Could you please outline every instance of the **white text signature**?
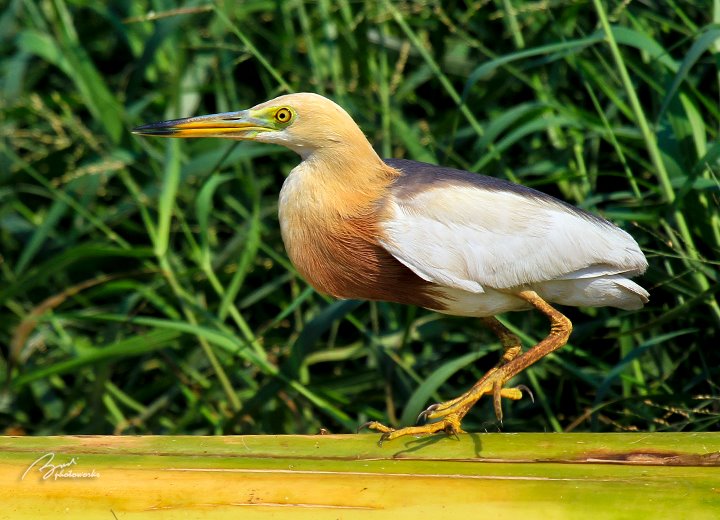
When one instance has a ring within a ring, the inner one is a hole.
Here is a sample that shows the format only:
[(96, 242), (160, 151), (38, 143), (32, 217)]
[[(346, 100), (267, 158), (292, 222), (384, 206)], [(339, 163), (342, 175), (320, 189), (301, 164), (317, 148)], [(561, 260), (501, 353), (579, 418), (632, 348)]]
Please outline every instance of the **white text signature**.
[(55, 453), (49, 452), (36, 459), (25, 471), (22, 475), (21, 480), (24, 480), (27, 475), (34, 469), (40, 473), (42, 481), (51, 479), (56, 480), (69, 478), (73, 479), (80, 478), (99, 478), (100, 474), (94, 469), (90, 471), (77, 471), (72, 467), (77, 465), (79, 457), (71, 457), (69, 461), (55, 464)]

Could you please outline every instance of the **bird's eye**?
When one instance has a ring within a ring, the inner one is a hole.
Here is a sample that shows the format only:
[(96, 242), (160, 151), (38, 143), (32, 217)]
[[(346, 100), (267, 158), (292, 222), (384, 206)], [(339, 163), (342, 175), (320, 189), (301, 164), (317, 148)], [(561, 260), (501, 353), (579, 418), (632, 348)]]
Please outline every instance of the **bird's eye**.
[(284, 107), (277, 110), (274, 116), (277, 122), (282, 123), (288, 123), (292, 118), (292, 112), (287, 108)]

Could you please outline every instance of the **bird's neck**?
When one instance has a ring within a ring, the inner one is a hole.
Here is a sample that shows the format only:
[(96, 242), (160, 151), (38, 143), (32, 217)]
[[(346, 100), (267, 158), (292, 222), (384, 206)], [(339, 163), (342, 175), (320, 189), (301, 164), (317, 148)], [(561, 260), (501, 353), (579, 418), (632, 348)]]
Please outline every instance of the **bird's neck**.
[(384, 163), (365, 139), (364, 143), (356, 141), (348, 145), (339, 144), (335, 146), (316, 150), (306, 156), (301, 164), (293, 170), (292, 175), (295, 179), (287, 179), (296, 185), (296, 193), (304, 198), (310, 197), (328, 210), (345, 215), (351, 214), (362, 210), (382, 197), (398, 174)]

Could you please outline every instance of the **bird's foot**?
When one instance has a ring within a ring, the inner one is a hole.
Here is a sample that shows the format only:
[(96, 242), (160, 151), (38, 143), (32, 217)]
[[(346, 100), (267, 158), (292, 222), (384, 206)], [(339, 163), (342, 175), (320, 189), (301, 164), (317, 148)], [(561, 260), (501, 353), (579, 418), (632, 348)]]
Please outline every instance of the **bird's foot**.
[(534, 402), (533, 394), (527, 386), (521, 385), (511, 388), (502, 387), (512, 376), (507, 376), (503, 366), (491, 370), (468, 391), (455, 399), (441, 403), (431, 405), (418, 416), (418, 422), (442, 418), (452, 414), (460, 414), (461, 419), (483, 395), (492, 394), (494, 410), (498, 421), (502, 422), (503, 415), (501, 403), (502, 398), (517, 400), (523, 398), (523, 392), (527, 392)]
[(419, 436), (432, 434), (442, 432), (448, 435), (455, 435), (459, 433), (465, 433), (460, 426), (460, 417), (453, 415), (448, 415), (441, 420), (433, 423), (396, 429), (385, 425), (376, 421), (371, 421), (362, 425), (359, 429), (368, 428), (382, 433), (377, 445), (381, 446), (383, 442), (393, 440), (400, 437), (407, 436)]
[(376, 421), (367, 422), (361, 428), (368, 428), (383, 433), (378, 444), (407, 435), (416, 436), (443, 432), (449, 435), (454, 435), (464, 432), (461, 427), (461, 421), (471, 408), (483, 395), (492, 394), (495, 412), (498, 420), (502, 421), (501, 399), (506, 398), (514, 400), (522, 399), (523, 392), (527, 392), (532, 399), (532, 392), (524, 385), (512, 388), (503, 388), (503, 384), (509, 379), (505, 374), (503, 368), (499, 367), (491, 370), (467, 392), (455, 399), (441, 403), (431, 405), (418, 416), (418, 422), (439, 420), (418, 426), (414, 426), (398, 429), (391, 428)]

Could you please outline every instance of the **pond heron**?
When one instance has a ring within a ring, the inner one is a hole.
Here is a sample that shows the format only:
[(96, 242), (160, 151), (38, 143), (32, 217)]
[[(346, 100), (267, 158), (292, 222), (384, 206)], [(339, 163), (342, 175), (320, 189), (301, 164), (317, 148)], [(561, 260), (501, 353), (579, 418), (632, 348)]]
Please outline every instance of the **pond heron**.
[[(635, 240), (626, 232), (606, 220), (538, 191), (496, 178), (409, 160), (380, 158), (353, 119), (335, 102), (314, 93), (298, 93), (281, 96), (246, 110), (153, 123), (133, 129), (136, 134), (177, 138), (216, 137), (278, 144), (297, 152), (303, 161), (291, 171), (280, 190), (279, 221), (286, 251), (300, 274), (318, 291), (339, 298), (396, 302), (415, 305), (450, 315), (477, 317), (498, 336), (504, 350), (500, 362), (464, 394), (452, 400), (431, 406), (421, 413), (422, 425), (395, 429), (374, 421), (363, 425), (383, 433), (381, 441), (407, 435), (462, 432), (461, 421), (482, 395), (491, 395), (497, 419), (502, 419), (501, 398), (520, 399), (527, 387), (505, 387), (516, 374), (566, 343), (573, 327), (569, 319), (550, 304), (628, 309), (640, 309), (648, 300), (648, 292), (630, 279), (645, 272), (648, 263)], [(550, 320), (550, 334), (530, 349), (523, 352), (519, 338), (494, 317), (498, 314), (535, 308)]]

